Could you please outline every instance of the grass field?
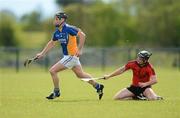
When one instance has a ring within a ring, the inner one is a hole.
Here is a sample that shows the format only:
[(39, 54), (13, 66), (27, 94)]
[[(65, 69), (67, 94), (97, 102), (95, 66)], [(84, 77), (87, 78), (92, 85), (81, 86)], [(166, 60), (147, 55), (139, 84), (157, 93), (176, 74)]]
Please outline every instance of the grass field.
[[(52, 88), (52, 84), (49, 73), (44, 71), (29, 69), (21, 70), (18, 74), (13, 71), (1, 70), (0, 77), (0, 117), (3, 118), (97, 118), (140, 118), (144, 117), (149, 118), (180, 118), (180, 89), (178, 88), (180, 84), (180, 71), (176, 69), (162, 69), (156, 68), (156, 72), (158, 77), (159, 83), (153, 86), (154, 91), (165, 98), (165, 100), (159, 101), (115, 101), (111, 99), (117, 91), (129, 85), (131, 81), (131, 72), (127, 72), (120, 76), (106, 81), (98, 80), (105, 85), (105, 93), (103, 98), (100, 102), (94, 89), (88, 84), (77, 79), (74, 74), (72, 74), (70, 70), (62, 72), (59, 75), (60, 79), (62, 96), (58, 99), (51, 101), (45, 99), (45, 97), (51, 92)], [(110, 72), (116, 68), (112, 68), (108, 69), (104, 72), (97, 68), (86, 68), (85, 70), (94, 76), (99, 76)]]

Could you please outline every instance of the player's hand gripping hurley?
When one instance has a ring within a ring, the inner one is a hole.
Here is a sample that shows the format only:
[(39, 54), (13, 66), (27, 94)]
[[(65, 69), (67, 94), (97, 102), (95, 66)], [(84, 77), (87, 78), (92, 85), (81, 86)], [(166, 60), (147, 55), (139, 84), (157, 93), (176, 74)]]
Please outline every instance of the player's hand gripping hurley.
[(25, 68), (26, 67), (29, 66), (32, 62), (38, 60), (38, 57), (34, 57), (32, 58), (26, 59), (24, 63)]

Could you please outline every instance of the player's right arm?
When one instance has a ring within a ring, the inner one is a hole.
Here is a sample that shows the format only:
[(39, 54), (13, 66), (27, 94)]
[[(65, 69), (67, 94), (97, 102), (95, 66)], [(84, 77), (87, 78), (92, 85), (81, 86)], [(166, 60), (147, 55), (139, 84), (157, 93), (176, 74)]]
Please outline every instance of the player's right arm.
[(126, 71), (126, 70), (125, 66), (123, 66), (119, 68), (113, 72), (109, 74), (104, 76), (104, 77), (106, 80), (113, 77), (121, 74)]
[(42, 56), (46, 56), (45, 55), (49, 50), (55, 46), (55, 44), (57, 41), (50, 40), (46, 45), (41, 52), (36, 55), (36, 56), (38, 59), (44, 57)]

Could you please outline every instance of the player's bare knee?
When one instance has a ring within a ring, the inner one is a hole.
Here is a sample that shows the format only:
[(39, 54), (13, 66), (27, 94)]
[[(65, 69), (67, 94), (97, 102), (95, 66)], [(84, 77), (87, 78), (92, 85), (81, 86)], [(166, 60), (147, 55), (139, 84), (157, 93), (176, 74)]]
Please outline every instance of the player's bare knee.
[(116, 100), (123, 100), (123, 98), (118, 97), (116, 97), (112, 99)]
[(118, 100), (117, 96), (115, 96), (114, 95), (113, 100)]
[(119, 100), (119, 98), (117, 97), (113, 97), (113, 100)]
[(120, 96), (114, 96), (113, 99), (116, 100), (121, 100), (124, 99)]
[(53, 75), (57, 73), (52, 67), (51, 69), (49, 69), (50, 74)]

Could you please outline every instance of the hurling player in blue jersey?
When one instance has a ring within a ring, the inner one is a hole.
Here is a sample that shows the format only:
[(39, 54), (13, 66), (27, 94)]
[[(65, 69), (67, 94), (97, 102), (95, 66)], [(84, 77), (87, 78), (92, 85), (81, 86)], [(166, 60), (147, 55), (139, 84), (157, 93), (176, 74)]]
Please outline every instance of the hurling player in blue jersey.
[[(51, 40), (50, 40), (41, 52), (36, 55), (36, 56), (38, 59), (43, 57), (49, 50), (55, 46), (56, 42), (59, 42), (62, 48), (63, 54), (64, 55), (62, 59), (52, 66), (49, 71), (51, 75), (54, 86), (54, 90), (53, 91), (50, 95), (45, 98), (49, 99), (53, 99), (60, 96), (61, 95), (60, 90), (59, 82), (59, 78), (57, 75), (57, 73), (66, 69), (70, 69), (75, 73), (78, 78), (89, 78), (93, 77), (89, 74), (83, 71), (79, 58), (81, 56), (85, 40), (85, 35), (82, 30), (74, 26), (72, 26), (66, 23), (67, 17), (68, 16), (64, 13), (62, 12), (58, 12), (55, 14), (54, 23), (56, 29)], [(89, 80), (88, 83), (92, 85), (96, 90), (100, 99), (102, 98), (103, 94), (103, 90), (104, 86), (103, 85), (98, 83), (93, 80)], [(77, 37), (79, 37), (79, 44), (77, 44)]]

